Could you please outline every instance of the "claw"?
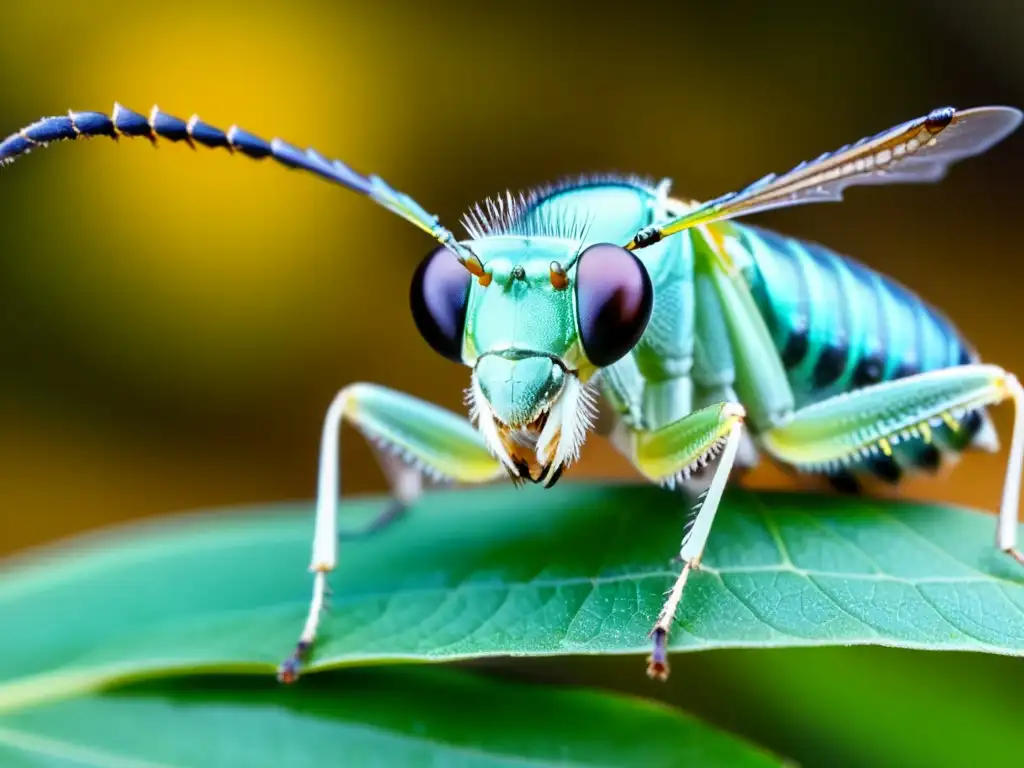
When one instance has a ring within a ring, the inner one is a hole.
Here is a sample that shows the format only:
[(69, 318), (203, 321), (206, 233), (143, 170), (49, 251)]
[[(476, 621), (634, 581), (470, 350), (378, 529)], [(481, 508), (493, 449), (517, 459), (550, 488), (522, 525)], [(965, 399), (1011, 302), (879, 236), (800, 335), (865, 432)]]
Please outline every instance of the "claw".
[(291, 684), (297, 681), (299, 674), (299, 669), (302, 663), (294, 656), (287, 658), (278, 668), (277, 673), (277, 680), (283, 684)]
[(668, 634), (665, 629), (658, 627), (651, 632), (653, 643), (652, 653), (648, 658), (647, 674), (649, 678), (665, 682), (668, 678), (670, 669), (667, 659), (667, 642)]
[(283, 662), (279, 666), (277, 672), (277, 678), (280, 683), (287, 684), (291, 684), (297, 681), (299, 677), (302, 664), (302, 660), (310, 648), (310, 643), (301, 640), (296, 646), (295, 652)]

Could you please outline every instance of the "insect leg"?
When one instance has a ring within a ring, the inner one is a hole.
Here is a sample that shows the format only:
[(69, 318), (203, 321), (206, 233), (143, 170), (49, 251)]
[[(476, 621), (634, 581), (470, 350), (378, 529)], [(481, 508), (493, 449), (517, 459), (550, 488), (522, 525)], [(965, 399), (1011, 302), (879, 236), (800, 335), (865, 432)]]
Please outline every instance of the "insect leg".
[(397, 456), (386, 448), (375, 445), (378, 463), (387, 478), (392, 497), (387, 506), (368, 523), (355, 530), (340, 531), (338, 541), (354, 540), (381, 531), (404, 515), (407, 510), (421, 495), (423, 488), (423, 474), (421, 469), (408, 463), (401, 457)]
[(665, 427), (652, 431), (634, 431), (633, 436), (633, 464), (649, 479), (672, 486), (688, 477), (691, 471), (720, 455), (711, 483), (699, 499), (683, 537), (679, 556), (683, 563), (682, 571), (667, 595), (664, 604), (650, 633), (654, 648), (648, 660), (648, 676), (662, 680), (668, 678), (667, 643), (669, 634), (690, 571), (699, 565), (724, 488), (741, 442), (745, 412), (741, 405), (733, 403), (720, 403), (699, 410)]
[(833, 397), (799, 410), (786, 422), (766, 432), (761, 438), (762, 446), (779, 460), (810, 471), (831, 470), (854, 464), (873, 455), (892, 455), (892, 445), (911, 439), (931, 440), (932, 427), (944, 424), (956, 427), (958, 418), (970, 411), (1011, 399), (1015, 407), (1015, 419), (999, 517), (997, 546), (1024, 564), (1024, 556), (1017, 550), (1018, 510), (1024, 449), (1024, 391), (1015, 376), (994, 365), (974, 364), (928, 372), (871, 386)]
[(481, 483), (495, 479), (504, 471), (500, 463), (492, 457), (480, 433), (464, 418), (432, 404), (377, 385), (360, 383), (342, 389), (330, 405), (323, 426), (320, 452), (314, 541), (310, 569), (314, 574), (313, 594), (306, 622), (294, 652), (279, 668), (278, 677), (283, 682), (292, 682), (297, 678), (302, 661), (313, 645), (328, 589), (327, 574), (336, 567), (338, 542), (337, 509), (339, 492), (340, 428), (343, 420), (354, 426), (379, 449), (383, 465), (398, 503), (409, 502), (419, 494), (421, 473), (436, 479), (468, 483)]
[[(693, 378), (694, 386), (693, 404), (695, 408), (723, 402), (740, 402), (736, 389), (736, 366), (728, 331), (728, 323), (712, 277), (703, 269), (695, 273), (694, 288), (695, 321)], [(758, 460), (757, 450), (749, 431), (745, 431), (736, 458), (737, 467), (749, 468), (755, 466)]]
[[(714, 347), (724, 342), (729, 345), (734, 375), (733, 388), (747, 410), (749, 423), (754, 431), (763, 431), (788, 416), (794, 408), (794, 396), (771, 334), (742, 275), (740, 258), (744, 256), (741, 248), (729, 248), (730, 232), (726, 226), (694, 229), (691, 234), (694, 246), (696, 299), (702, 306), (698, 311), (698, 319), (705, 314), (711, 322), (698, 325), (698, 344), (707, 352), (714, 353)], [(724, 326), (725, 333), (715, 329)]]

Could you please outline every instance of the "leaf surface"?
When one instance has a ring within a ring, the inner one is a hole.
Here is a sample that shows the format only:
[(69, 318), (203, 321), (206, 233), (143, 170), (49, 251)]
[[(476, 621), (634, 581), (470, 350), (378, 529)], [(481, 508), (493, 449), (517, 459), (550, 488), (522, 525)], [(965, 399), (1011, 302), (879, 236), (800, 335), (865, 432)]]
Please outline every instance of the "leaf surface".
[[(673, 577), (686, 500), (653, 487), (565, 485), (553, 490), (494, 488), (429, 494), (404, 517), (374, 535), (343, 542), (332, 607), (313, 660), (313, 669), (407, 661), (440, 661), (497, 655), (646, 654), (648, 633)], [(1024, 569), (994, 548), (994, 517), (935, 505), (890, 504), (791, 494), (755, 494), (737, 490), (724, 498), (702, 569), (691, 577), (671, 640), (674, 650), (815, 645), (873, 644), (1024, 655)], [(309, 505), (177, 517), (53, 549), (9, 565), (0, 582), (0, 710), (117, 680), (188, 671), (271, 672), (292, 647), (304, 620), (311, 581), (306, 571), (313, 523)], [(345, 502), (344, 519), (356, 527), (382, 509), (382, 498)]]
[(0, 764), (8, 768), (47, 765), (129, 768), (188, 766), (192, 768), (270, 768), (310, 766), (442, 766), (595, 768), (669, 766), (731, 766), (757, 768), (780, 765), (780, 760), (671, 708), (637, 699), (585, 690), (515, 684), (447, 669), (406, 667), (320, 676), (300, 691), (252, 678), (195, 678), (146, 684), (54, 703), (0, 717)]

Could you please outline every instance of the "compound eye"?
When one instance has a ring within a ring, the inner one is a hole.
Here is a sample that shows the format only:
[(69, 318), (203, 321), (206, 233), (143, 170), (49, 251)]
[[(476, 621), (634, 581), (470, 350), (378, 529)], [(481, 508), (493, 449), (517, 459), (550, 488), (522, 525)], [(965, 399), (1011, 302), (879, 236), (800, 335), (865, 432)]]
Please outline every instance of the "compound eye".
[(429, 253), (420, 264), (413, 277), (410, 290), (410, 303), (415, 324), (425, 341), (441, 355), (456, 362), (460, 362), (468, 296), (472, 275), (447, 248), (442, 246)]
[(609, 366), (627, 354), (640, 339), (650, 318), (653, 304), (653, 287), (646, 268), (633, 253), (619, 246), (610, 244), (597, 244), (587, 248), (579, 257), (576, 278), (576, 298), (582, 344), (588, 359), (599, 367)]

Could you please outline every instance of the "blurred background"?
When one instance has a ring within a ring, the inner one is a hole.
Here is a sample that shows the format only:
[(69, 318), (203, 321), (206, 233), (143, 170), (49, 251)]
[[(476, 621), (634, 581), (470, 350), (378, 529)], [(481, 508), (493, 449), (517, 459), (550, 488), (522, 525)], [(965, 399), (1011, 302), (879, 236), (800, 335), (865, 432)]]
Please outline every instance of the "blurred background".
[[(0, 52), (0, 135), (65, 109), (109, 110), (115, 100), (142, 113), (155, 103), (169, 113), (309, 145), (392, 182), (454, 227), (462, 212), (477, 199), (585, 171), (615, 170), (673, 178), (678, 196), (707, 198), (942, 105), (1024, 104), (1024, 5), (1004, 0), (965, 3), (894, 0), (823, 4), (792, 2), (558, 4), (235, 2), (134, 3), (96, 0), (5, 6)], [(96, 526), (184, 509), (312, 496), (320, 419), (335, 390), (352, 381), (377, 381), (460, 411), (467, 371), (437, 357), (418, 337), (407, 307), (408, 281), (431, 241), (362, 199), (308, 177), (212, 151), (101, 140), (37, 153), (0, 173), (0, 351), (0, 552), (8, 553)], [(687, 661), (701, 689), (695, 692), (682, 674), (655, 693), (812, 764), (879, 764), (887, 753), (904, 765), (955, 762), (957, 746), (942, 742), (969, 711), (976, 728), (962, 738), (1006, 755), (1000, 725), (1018, 703), (1024, 675), (1016, 661), (876, 650), (783, 652), (775, 655), (705, 654)], [(760, 216), (757, 223), (823, 242), (895, 277), (947, 312), (988, 360), (1024, 372), (1018, 314), (1024, 133), (954, 170), (943, 185), (852, 190), (842, 206), (812, 206)], [(945, 482), (914, 481), (905, 492), (994, 510), (1000, 493), (1004, 456), (970, 455)], [(367, 447), (345, 434), (345, 492), (379, 491), (385, 487)], [(568, 480), (632, 475), (609, 447), (593, 439)], [(812, 670), (820, 700), (812, 712), (788, 705), (789, 669)], [(789, 483), (779, 471), (764, 467), (752, 480), (767, 487)], [(902, 691), (915, 705), (896, 704), (890, 670), (900, 668)], [(1012, 414), (1001, 407), (995, 421), (1007, 437)], [(593, 669), (580, 663), (578, 679), (594, 681)]]

